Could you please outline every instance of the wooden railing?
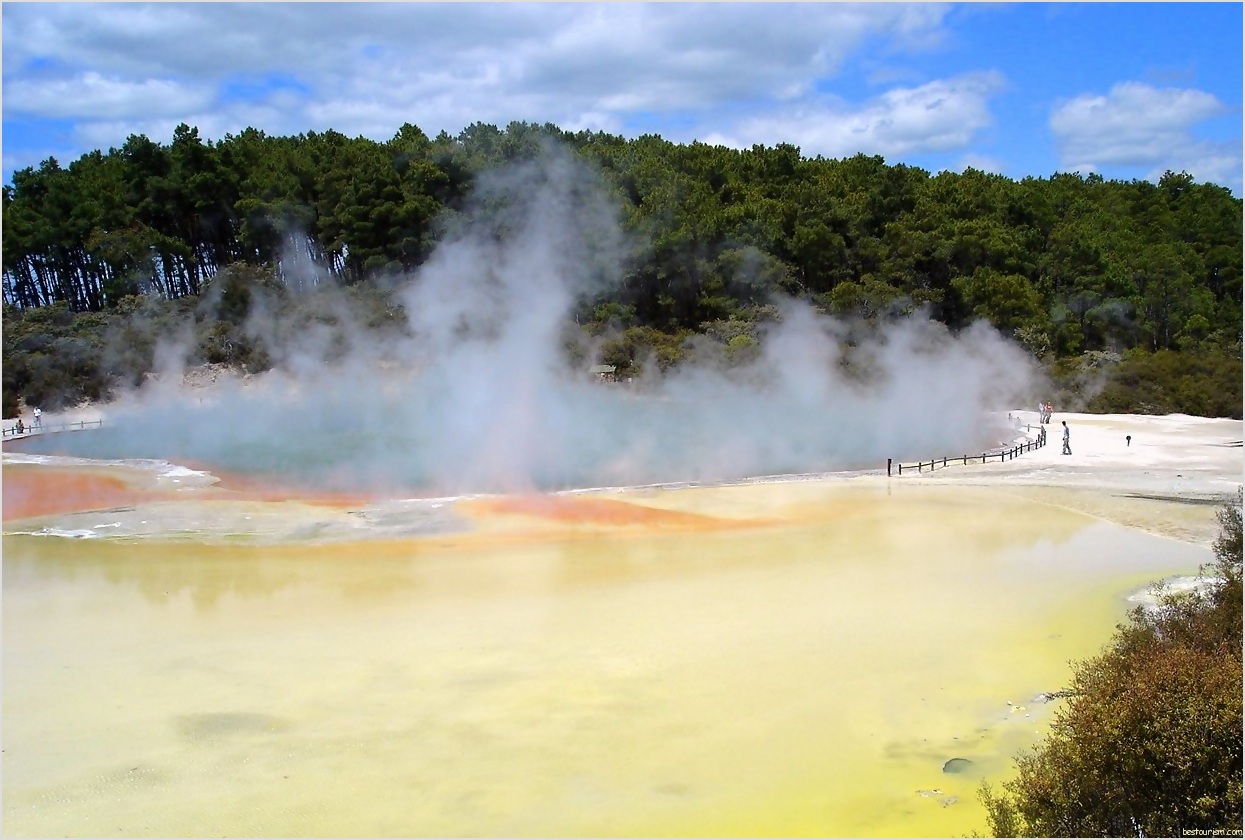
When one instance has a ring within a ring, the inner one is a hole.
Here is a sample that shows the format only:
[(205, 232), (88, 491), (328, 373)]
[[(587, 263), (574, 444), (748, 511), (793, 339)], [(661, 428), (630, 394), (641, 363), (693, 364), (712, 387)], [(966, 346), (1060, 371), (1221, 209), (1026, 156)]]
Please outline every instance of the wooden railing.
[(67, 423), (45, 425), (41, 423), (28, 425), (24, 425), (19, 432), (17, 425), (1, 428), (3, 438), (23, 436), (46, 433), (88, 429), (102, 427), (102, 419), (93, 421), (82, 421)]
[(1047, 436), (1044, 428), (1040, 428), (1038, 438), (1007, 448), (988, 451), (978, 455), (946, 456), (939, 458), (931, 458), (929, 462), (919, 461), (913, 464), (894, 463), (892, 458), (887, 460), (887, 475), (891, 477), (895, 469), (901, 477), (905, 469), (910, 472), (914, 469), (919, 473), (927, 469), (931, 471), (937, 468), (944, 468), (958, 460), (965, 466), (970, 462), (985, 464), (996, 459), (1001, 462), (1013, 459), (1019, 455), (1046, 445)]

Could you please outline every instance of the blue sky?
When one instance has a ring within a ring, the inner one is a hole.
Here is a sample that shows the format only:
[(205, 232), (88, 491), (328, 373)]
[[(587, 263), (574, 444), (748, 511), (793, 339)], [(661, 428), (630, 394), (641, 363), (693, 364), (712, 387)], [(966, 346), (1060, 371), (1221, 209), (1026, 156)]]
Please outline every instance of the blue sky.
[(675, 142), (701, 141), (743, 147), (792, 142), (807, 156), (845, 157), (861, 152), (935, 171), (975, 167), (1017, 179), (1067, 171), (1096, 172), (1109, 179), (1156, 179), (1168, 168), (1242, 192), (1242, 3), (945, 4), (735, 3), (686, 4), (182, 3), (5, 3), (3, 7), (3, 177), (54, 155), (64, 166), (87, 151), (119, 146), (133, 133), (167, 144), (180, 121), (196, 126), (211, 141), (253, 126), (275, 136), (328, 129), (384, 141), (409, 121), (431, 136), (482, 121), (503, 127), (514, 119), (631, 136), (653, 132)]

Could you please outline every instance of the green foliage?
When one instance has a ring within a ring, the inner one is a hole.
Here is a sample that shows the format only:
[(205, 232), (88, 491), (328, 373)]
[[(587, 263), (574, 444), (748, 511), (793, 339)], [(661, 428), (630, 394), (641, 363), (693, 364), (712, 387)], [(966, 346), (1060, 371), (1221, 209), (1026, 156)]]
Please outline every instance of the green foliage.
[(183, 365), (223, 364), (248, 373), (266, 370), (280, 359), (296, 355), (316, 361), (333, 361), (363, 336), (379, 342), (389, 334), (405, 334), (408, 325), (401, 305), (386, 291), (373, 287), (338, 288), (334, 285), (292, 293), (269, 269), (239, 264), (218, 273), (200, 295), (168, 300), (147, 296), (124, 296), (109, 311), (74, 313), (63, 303), (26, 310), (4, 306), (4, 411), (16, 413), (23, 399), (27, 405), (55, 409), (111, 396), (118, 387), (140, 386), (150, 373)]
[[(3, 298), (26, 313), (60, 303), (56, 318), (83, 312), (115, 312), (127, 299), (189, 300), (196, 308), (199, 356), (260, 368), (276, 358), (247, 334), (254, 298), (275, 302), (284, 288), (296, 295), (323, 285), (383, 290), (423, 265), (438, 243), (490, 211), (466, 200), (481, 173), (537, 155), (551, 143), (565, 144), (600, 177), (617, 202), (629, 250), (622, 257), (622, 284), (585, 303), (576, 321), (599, 334), (642, 327), (670, 337), (741, 318), (785, 294), (811, 301), (822, 311), (871, 323), (923, 308), (955, 331), (983, 318), (1052, 363), (1091, 352), (1151, 351), (1217, 357), (1239, 354), (1242, 324), (1242, 204), (1221, 186), (1195, 183), (1186, 173), (1166, 173), (1158, 185), (1064, 174), (1018, 181), (978, 171), (930, 173), (863, 154), (840, 160), (804, 157), (793, 144), (737, 150), (702, 143), (676, 144), (650, 134), (635, 139), (515, 121), (503, 128), (480, 123), (434, 138), (408, 123), (384, 143), (331, 131), (275, 138), (253, 128), (207, 143), (192, 126), (177, 126), (168, 144), (133, 135), (119, 148), (92, 152), (63, 168), (54, 158), (16, 172), (3, 191)], [(1147, 394), (1142, 403), (1196, 413), (1220, 413), (1240, 384), (1222, 390), (1218, 374), (1198, 373), (1171, 394)], [(614, 355), (651, 354), (659, 366), (674, 364), (686, 354), (683, 338), (611, 345)], [(156, 342), (142, 338), (134, 347), (117, 344), (120, 378), (133, 381)], [(31, 359), (13, 358), (6, 393), (29, 381)], [(397, 323), (387, 303), (366, 320), (382, 325)], [(1123, 406), (1125, 393), (1103, 395), (1103, 404)], [(1165, 370), (1160, 392), (1178, 383)]]
[(1076, 666), (1068, 704), (1057, 712), (1049, 734), (1040, 746), (1018, 758), (1018, 778), (1004, 783), (1000, 792), (984, 784), (981, 793), (995, 836), (1180, 836), (1188, 830), (1218, 831), (1240, 827), (1242, 815), (1242, 684), (1241, 493), (1220, 511), (1221, 534), (1215, 544), (1214, 582), (1207, 591), (1166, 596), (1155, 611), (1135, 610), (1104, 653)]
[(1231, 352), (1216, 348), (1198, 347), (1196, 352), (1181, 352), (1166, 350), (1150, 353), (1138, 350), (1130, 351), (1111, 372), (1102, 390), (1088, 402), (1088, 410), (1099, 413), (1184, 414), (1207, 417), (1242, 418), (1242, 360), (1239, 350)]
[(598, 333), (607, 328), (626, 328), (635, 325), (636, 317), (635, 307), (611, 301), (607, 301), (594, 307), (588, 325), (591, 332)]
[(15, 414), (22, 400), (27, 405), (56, 410), (82, 401), (98, 399), (108, 392), (108, 378), (100, 360), (107, 320), (97, 315), (85, 316), (72, 314), (67, 305), (60, 304), (24, 312), (6, 305), (4, 309), (3, 336), (4, 348), (4, 409), (7, 416)]
[(991, 268), (979, 266), (970, 277), (957, 278), (952, 285), (961, 295), (974, 314), (989, 321), (1004, 333), (1013, 335), (1022, 328), (1031, 331), (1042, 329), (1046, 322), (1041, 299), (1036, 289), (1023, 276), (1016, 274), (1003, 274)]
[(1222, 583), (1210, 593), (1213, 610), (1209, 614), (1222, 623), (1216, 635), (1230, 641), (1235, 633), (1236, 648), (1241, 648), (1242, 615), (1245, 604), (1245, 594), (1242, 587), (1242, 495), (1239, 489), (1236, 504), (1223, 506), (1217, 513), (1220, 529), (1220, 533), (1213, 546), (1216, 560), (1213, 572)]
[(813, 298), (827, 311), (838, 316), (861, 318), (872, 323), (892, 311), (910, 311), (911, 307), (906, 305), (901, 292), (892, 286), (877, 279), (872, 275), (866, 275), (859, 281), (848, 280), (840, 283), (827, 295), (819, 295)]
[(615, 366), (616, 376), (623, 379), (642, 376), (651, 365), (659, 371), (666, 371), (684, 359), (687, 352), (686, 340), (692, 335), (691, 331), (684, 330), (668, 333), (648, 327), (629, 327), (622, 334), (604, 342), (598, 354), (600, 363)]

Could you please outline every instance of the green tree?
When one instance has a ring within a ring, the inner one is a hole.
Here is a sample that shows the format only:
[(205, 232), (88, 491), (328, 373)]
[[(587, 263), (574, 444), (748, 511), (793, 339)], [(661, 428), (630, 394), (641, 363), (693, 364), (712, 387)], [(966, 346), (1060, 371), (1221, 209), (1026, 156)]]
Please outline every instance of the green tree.
[(1025, 277), (1015, 274), (1005, 274), (988, 267), (978, 267), (970, 277), (956, 279), (953, 283), (975, 315), (988, 320), (1001, 331), (1014, 335), (1016, 331), (1025, 328), (1042, 330), (1045, 326), (1045, 316), (1040, 296), (1033, 286)]

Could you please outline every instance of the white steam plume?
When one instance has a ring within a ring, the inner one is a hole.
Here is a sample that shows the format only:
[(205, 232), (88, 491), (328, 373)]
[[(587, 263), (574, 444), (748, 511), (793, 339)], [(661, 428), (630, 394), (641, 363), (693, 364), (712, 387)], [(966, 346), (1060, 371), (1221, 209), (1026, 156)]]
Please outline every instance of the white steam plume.
[[(626, 247), (615, 209), (591, 172), (568, 153), (552, 148), (538, 159), (482, 179), (470, 223), (461, 223), (399, 292), (410, 321), (408, 335), (379, 347), (376, 335), (359, 328), (328, 366), (316, 341), (285, 342), (280, 369), (246, 384), (228, 382), (205, 394), (158, 386), (135, 391), (108, 407), (103, 430), (60, 440), (80, 455), (177, 459), (229, 470), (272, 473), (341, 489), (378, 489), (430, 493), (497, 492), (679, 481), (716, 481), (759, 475), (880, 466), (887, 457), (913, 458), (974, 452), (998, 436), (985, 411), (1016, 404), (1030, 389), (1034, 366), (1024, 351), (982, 324), (953, 337), (937, 323), (919, 318), (896, 324), (852, 349), (849, 368), (869, 375), (849, 375), (840, 358), (846, 327), (795, 301), (780, 302), (781, 320), (769, 327), (756, 360), (739, 368), (683, 365), (644, 389), (604, 385), (567, 366), (561, 341), (564, 326), (576, 302), (616, 281)], [(253, 322), (275, 326), (274, 312)]]

